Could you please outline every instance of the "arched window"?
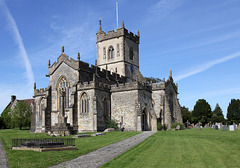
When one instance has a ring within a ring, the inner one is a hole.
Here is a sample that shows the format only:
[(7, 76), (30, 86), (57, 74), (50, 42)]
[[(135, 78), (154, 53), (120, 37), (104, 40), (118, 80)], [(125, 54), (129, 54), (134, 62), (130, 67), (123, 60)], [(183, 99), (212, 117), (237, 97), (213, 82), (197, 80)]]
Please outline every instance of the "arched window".
[(130, 60), (133, 60), (133, 55), (134, 55), (132, 46), (129, 51), (129, 56)]
[(113, 46), (110, 46), (108, 49), (108, 59), (113, 59), (114, 57), (114, 50)]
[(84, 114), (89, 113), (89, 101), (88, 97), (86, 93), (85, 92), (82, 96), (80, 102), (81, 100), (81, 113), (86, 113)]
[(70, 87), (69, 81), (68, 83), (65, 77), (60, 77), (60, 79), (57, 86), (57, 90), (58, 100), (57, 99), (58, 105), (58, 109), (62, 108), (61, 107), (61, 92), (63, 91), (65, 92), (64, 101), (64, 107), (66, 110), (69, 106), (69, 85)]

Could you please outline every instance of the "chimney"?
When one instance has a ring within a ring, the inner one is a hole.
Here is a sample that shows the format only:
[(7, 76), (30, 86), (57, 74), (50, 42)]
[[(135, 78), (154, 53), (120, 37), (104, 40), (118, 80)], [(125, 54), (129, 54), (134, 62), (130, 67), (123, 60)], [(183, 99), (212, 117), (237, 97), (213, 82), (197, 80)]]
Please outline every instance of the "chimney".
[(14, 102), (16, 100), (16, 96), (14, 95), (12, 95), (11, 98), (11, 102)]

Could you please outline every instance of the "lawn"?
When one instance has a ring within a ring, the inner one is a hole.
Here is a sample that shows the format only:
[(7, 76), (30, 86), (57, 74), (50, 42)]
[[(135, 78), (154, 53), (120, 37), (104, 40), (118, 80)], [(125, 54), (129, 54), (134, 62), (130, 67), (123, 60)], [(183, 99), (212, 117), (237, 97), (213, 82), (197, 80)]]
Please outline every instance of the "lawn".
[(239, 155), (240, 149), (240, 132), (236, 131), (232, 132), (229, 131), (215, 130), (211, 128), (208, 129), (206, 128), (202, 130), (195, 129), (179, 131), (164, 131), (158, 132), (149, 138), (138, 145), (109, 162), (102, 166), (105, 167), (140, 167), (144, 168), (149, 167), (187, 167), (191, 168), (220, 167), (239, 167), (240, 163)]
[[(54, 151), (46, 152), (24, 151), (11, 151), (12, 143), (12, 139), (23, 138), (49, 138), (49, 136), (45, 134), (39, 134), (29, 133), (29, 130), (24, 130), (10, 129), (8, 130), (0, 130), (0, 138), (3, 144), (5, 150), (7, 154), (10, 167), (11, 168), (19, 167), (24, 168), (35, 168), (40, 167), (38, 168), (43, 168), (55, 165), (65, 161), (73, 159), (79, 156), (90, 152), (105, 146), (127, 138), (137, 134), (140, 132), (119, 132), (115, 131), (115, 132), (106, 133), (106, 135), (102, 136), (93, 137), (81, 138), (76, 139), (75, 144), (78, 150), (72, 151)], [(69, 136), (68, 138), (73, 136)]]

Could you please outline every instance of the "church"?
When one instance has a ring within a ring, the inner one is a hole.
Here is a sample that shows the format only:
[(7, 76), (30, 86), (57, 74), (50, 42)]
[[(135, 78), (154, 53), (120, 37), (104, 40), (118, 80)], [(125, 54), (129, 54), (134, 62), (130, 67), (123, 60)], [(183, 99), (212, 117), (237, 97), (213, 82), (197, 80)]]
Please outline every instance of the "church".
[(49, 79), (49, 85), (47, 88), (37, 89), (35, 82), (34, 87), (34, 103), (33, 112), (31, 120), (31, 132), (40, 133), (56, 133), (63, 132), (67, 134), (102, 131), (107, 128), (107, 120), (114, 120), (120, 128), (124, 128), (124, 131), (144, 131), (157, 130), (157, 123), (166, 124), (168, 128), (171, 128), (171, 124), (177, 122), (182, 122), (182, 118), (179, 101), (177, 97), (178, 93), (178, 86), (174, 83), (171, 70), (167, 80), (163, 79), (160, 83), (147, 82), (139, 70), (139, 53), (140, 33), (134, 34), (126, 29), (123, 21), (122, 27), (107, 33), (103, 31), (100, 23), (99, 30), (96, 34), (96, 49), (97, 59), (94, 65), (89, 66), (88, 63), (81, 61), (79, 52), (76, 59), (70, 58), (65, 51), (63, 45), (62, 52), (55, 62), (51, 64), (49, 59), (48, 66), (48, 74), (46, 75)]

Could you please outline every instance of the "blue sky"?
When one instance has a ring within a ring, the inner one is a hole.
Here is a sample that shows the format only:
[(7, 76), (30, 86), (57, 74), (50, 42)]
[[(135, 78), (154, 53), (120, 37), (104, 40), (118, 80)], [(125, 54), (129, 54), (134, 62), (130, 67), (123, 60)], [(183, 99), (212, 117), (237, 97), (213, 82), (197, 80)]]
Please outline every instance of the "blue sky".
[[(185, 106), (192, 110), (197, 100), (201, 98), (206, 99), (213, 109), (218, 102), (226, 116), (228, 104), (232, 98), (239, 99), (240, 95), (240, 28), (240, 0), (203, 0), (199, 1), (185, 0), (150, 0), (146, 1), (132, 0), (119, 0), (119, 26), (124, 19), (126, 28), (136, 34), (140, 30), (140, 70), (144, 76), (164, 78), (168, 78), (170, 69), (172, 69), (174, 81), (178, 83), (180, 104)], [(105, 32), (116, 29), (116, 9), (114, 0), (73, 0), (69, 1), (61, 0), (44, 1), (40, 0), (0, 0), (0, 77), (0, 113), (9, 102), (11, 95), (17, 95), (17, 99), (33, 98), (33, 81), (37, 82), (37, 88), (48, 87), (47, 68), (49, 58), (52, 64), (61, 53), (61, 46), (65, 45), (65, 53), (73, 58), (77, 59), (77, 52), (81, 52), (81, 60), (94, 64), (96, 57), (96, 33), (99, 28), (98, 19), (102, 17), (102, 27)]]

